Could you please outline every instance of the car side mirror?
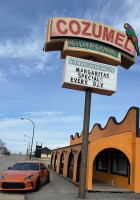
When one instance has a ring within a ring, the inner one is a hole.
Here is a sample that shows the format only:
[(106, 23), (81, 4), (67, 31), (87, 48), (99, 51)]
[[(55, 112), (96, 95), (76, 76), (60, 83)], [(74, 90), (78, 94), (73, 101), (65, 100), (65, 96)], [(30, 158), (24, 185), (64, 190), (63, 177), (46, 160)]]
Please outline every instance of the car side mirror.
[(12, 167), (8, 167), (9, 171), (11, 168)]

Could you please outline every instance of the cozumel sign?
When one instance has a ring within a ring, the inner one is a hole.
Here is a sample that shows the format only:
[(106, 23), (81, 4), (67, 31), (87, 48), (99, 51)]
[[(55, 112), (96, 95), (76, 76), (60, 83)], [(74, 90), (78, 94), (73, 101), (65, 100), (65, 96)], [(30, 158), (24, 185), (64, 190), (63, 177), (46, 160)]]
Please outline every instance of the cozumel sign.
[(74, 37), (85, 38), (99, 41), (105, 43), (110, 44), (128, 53), (133, 56), (135, 55), (135, 52), (133, 47), (132, 49), (132, 44), (128, 38), (127, 35), (115, 29), (105, 25), (99, 23), (87, 21), (88, 20), (76, 19), (66, 18), (62, 19), (56, 18), (54, 20), (53, 18), (52, 25), (51, 38), (58, 37)]
[[(97, 44), (98, 45), (103, 46), (104, 50), (106, 48), (112, 48), (112, 50), (117, 51), (118, 51), (120, 55), (120, 59), (119, 62), (112, 62), (116, 60), (112, 57), (108, 57), (109, 56), (108, 55), (104, 53), (103, 55), (103, 59), (104, 63), (116, 65), (118, 65), (118, 64), (127, 69), (132, 65), (135, 63), (135, 48), (133, 43), (132, 42), (125, 33), (106, 25), (92, 21), (82, 19), (72, 18), (63, 18), (59, 17), (61, 18), (50, 18), (48, 23), (46, 41), (44, 46), (44, 50), (47, 51), (61, 50), (62, 54), (62, 58), (66, 57), (66, 55), (75, 56), (83, 58), (84, 55), (84, 59), (85, 58), (89, 56), (93, 56), (97, 62), (98, 61), (100, 60), (97, 51), (91, 51), (91, 48), (84, 49), (83, 47), (82, 51), (84, 53), (81, 53), (81, 49), (73, 47), (69, 50), (70, 47), (66, 46), (68, 43), (70, 39), (80, 40), (79, 41), (83, 40), (87, 42), (96, 42)], [(104, 59), (107, 57), (109, 58), (108, 59)], [(66, 44), (66, 40), (68, 40), (67, 42)]]

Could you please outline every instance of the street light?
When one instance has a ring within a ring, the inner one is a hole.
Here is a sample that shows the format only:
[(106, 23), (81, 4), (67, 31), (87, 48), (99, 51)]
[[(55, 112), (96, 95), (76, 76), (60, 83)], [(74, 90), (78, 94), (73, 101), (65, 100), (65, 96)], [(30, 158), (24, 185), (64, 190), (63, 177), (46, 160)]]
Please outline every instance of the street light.
[(31, 161), (32, 153), (32, 149), (34, 136), (35, 125), (33, 121), (31, 119), (25, 118), (21, 118), (21, 120), (25, 120), (23, 119), (28, 120), (33, 124), (33, 131), (32, 140), (30, 154), (30, 159)]
[(30, 149), (31, 144), (31, 138), (29, 136), (25, 135), (24, 136), (24, 137), (28, 137), (30, 139), (29, 148), (30, 150), (31, 148)]
[(29, 141), (25, 140), (23, 141), (26, 141), (28, 143), (27, 150), (27, 155), (30, 148), (30, 144)]

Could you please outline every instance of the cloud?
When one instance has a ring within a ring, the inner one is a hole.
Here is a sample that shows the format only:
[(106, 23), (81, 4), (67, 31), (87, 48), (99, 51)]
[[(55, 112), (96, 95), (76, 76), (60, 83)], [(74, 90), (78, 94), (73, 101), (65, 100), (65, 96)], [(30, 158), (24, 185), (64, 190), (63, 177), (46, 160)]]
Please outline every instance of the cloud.
[(29, 116), (26, 118), (33, 118), (35, 122), (35, 124), (38, 124), (38, 126), (42, 125), (43, 123), (45, 127), (47, 122), (47, 124), (61, 123), (65, 123), (69, 122), (69, 123), (83, 120), (83, 118), (81, 116), (73, 114), (67, 114), (63, 112), (59, 111), (42, 111), (38, 112), (27, 112), (26, 111), (25, 116)]
[[(102, 0), (100, 0), (97, 2), (93, 0), (90, 6), (85, 9), (84, 16), (83, 14), (82, 18), (91, 20), (106, 24), (107, 25), (111, 26), (120, 30), (124, 32), (124, 28), (123, 26), (126, 22), (131, 24), (134, 29), (136, 29), (137, 34), (140, 35), (140, 28), (139, 23), (140, 19), (139, 15), (140, 1), (138, 0), (120, 0), (116, 1), (112, 0), (104, 2), (104, 4)], [(96, 6), (96, 12), (92, 12), (95, 8)]]
[[(11, 38), (7, 38), (3, 41), (0, 42), (0, 59), (5, 60), (10, 60), (11, 62), (10, 73), (13, 75), (21, 75), (26, 77), (30, 77), (33, 74), (43, 73), (52, 72), (52, 71), (57, 69), (58, 65), (53, 66), (50, 63), (53, 58), (53, 61), (55, 56), (55, 58), (56, 63), (59, 58), (58, 53), (59, 52), (47, 52), (47, 53), (43, 51), (43, 47), (45, 42), (45, 34), (40, 33), (41, 29), (39, 24), (38, 27), (32, 27), (32, 30), (27, 34), (29, 35), (25, 37), (24, 35), (18, 37), (17, 40)], [(0, 78), (2, 78), (1, 75)]]
[(20, 39), (15, 42), (10, 39), (6, 39), (5, 41), (1, 42), (0, 43), (0, 57), (3, 58), (32, 58), (39, 53), (39, 57), (41, 52), (39, 41), (34, 39), (31, 37), (32, 38)]
[(40, 111), (38, 112), (26, 112), (25, 115), (28, 115), (30, 117), (38, 117), (51, 116), (59, 116), (64, 114), (64, 112), (58, 111)]
[[(35, 145), (37, 141), (39, 143), (43, 142), (43, 145), (51, 148), (55, 148), (59, 146), (64, 146), (62, 142), (69, 144), (69, 137), (71, 134), (75, 134), (74, 130), (78, 123), (82, 124), (83, 119), (83, 115), (82, 117), (78, 115), (73, 114), (65, 113), (61, 111), (57, 111), (53, 110), (54, 111), (47, 111), (27, 112), (22, 114), (23, 118), (25, 115), (27, 119), (31, 119), (34, 121), (35, 125), (34, 146), (35, 149)], [(17, 151), (22, 151), (21, 149), (25, 149), (24, 144), (27, 144), (24, 141), (25, 137), (23, 136), (26, 135), (32, 138), (33, 128), (32, 124), (27, 120), (21, 120), (19, 116), (15, 118), (9, 118), (1, 119), (0, 122), (0, 131), (1, 135), (0, 138), (1, 139), (7, 144), (7, 148), (11, 150), (12, 152), (14, 151), (19, 152)], [(20, 146), (15, 149), (14, 145), (13, 144), (13, 140), (15, 145), (16, 144), (21, 144), (21, 148), (20, 147)]]
[(51, 72), (57, 69), (58, 67), (57, 65), (53, 66), (49, 66), (49, 64), (46, 68), (46, 65), (44, 61), (40, 60), (41, 61), (32, 61), (32, 65), (30, 62), (27, 64), (21, 64), (12, 66), (10, 69), (11, 74), (16, 75), (24, 75), (26, 77), (31, 77), (31, 75), (35, 74), (44, 73)]

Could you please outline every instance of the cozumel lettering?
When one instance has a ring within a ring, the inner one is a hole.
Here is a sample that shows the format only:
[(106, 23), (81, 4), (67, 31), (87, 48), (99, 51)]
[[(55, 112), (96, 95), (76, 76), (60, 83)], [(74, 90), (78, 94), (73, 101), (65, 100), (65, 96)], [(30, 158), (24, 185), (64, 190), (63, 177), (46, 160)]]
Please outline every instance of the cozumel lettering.
[(93, 23), (89, 21), (83, 20), (82, 21), (74, 19), (70, 20), (65, 20), (65, 17), (64, 19), (60, 19), (56, 21), (54, 21), (55, 25), (53, 25), (53, 21), (52, 20), (52, 25), (53, 29), (51, 33), (51, 38), (55, 37), (56, 39), (57, 35), (59, 37), (63, 36), (64, 37), (74, 37), (87, 38), (91, 40), (103, 41), (104, 42), (112, 45), (119, 48), (120, 49), (122, 49), (132, 55), (134, 54), (135, 55), (133, 51), (131, 53), (131, 49), (128, 47), (130, 46), (129, 39), (125, 36), (127, 35), (120, 32), (115, 29), (110, 28), (107, 26), (93, 22)]
[(83, 35), (87, 35), (91, 36), (91, 33), (87, 33), (87, 31), (89, 28), (91, 24), (90, 22), (84, 22), (84, 21), (81, 23), (85, 25), (84, 31), (83, 29), (82, 33)]

